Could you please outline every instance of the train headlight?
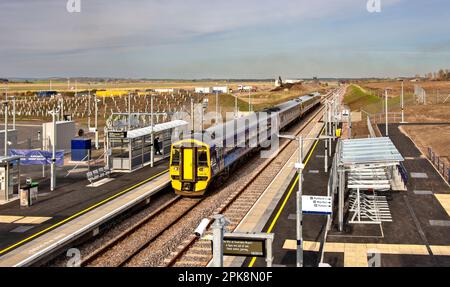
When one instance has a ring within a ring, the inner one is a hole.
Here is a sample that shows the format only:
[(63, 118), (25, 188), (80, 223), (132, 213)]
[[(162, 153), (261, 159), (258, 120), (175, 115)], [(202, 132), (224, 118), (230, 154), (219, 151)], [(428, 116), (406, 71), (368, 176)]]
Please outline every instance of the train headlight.
[(179, 171), (179, 168), (178, 167), (174, 167), (173, 170), (175, 171)]

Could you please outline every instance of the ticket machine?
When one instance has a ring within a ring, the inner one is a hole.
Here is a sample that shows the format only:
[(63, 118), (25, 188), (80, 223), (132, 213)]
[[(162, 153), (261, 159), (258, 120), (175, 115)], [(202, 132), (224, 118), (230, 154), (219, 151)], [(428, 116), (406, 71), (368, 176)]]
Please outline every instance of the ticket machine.
[(14, 198), (14, 189), (16, 185), (19, 189), (20, 179), (20, 167), (19, 169), (20, 161), (20, 157), (0, 157), (0, 201), (7, 202)]

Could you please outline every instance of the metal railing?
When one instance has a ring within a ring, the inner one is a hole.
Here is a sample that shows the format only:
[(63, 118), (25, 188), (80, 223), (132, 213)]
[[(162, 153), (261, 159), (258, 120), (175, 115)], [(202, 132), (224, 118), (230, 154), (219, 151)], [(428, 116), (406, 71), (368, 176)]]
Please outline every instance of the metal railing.
[(445, 180), (447, 180), (447, 183), (450, 184), (450, 167), (444, 157), (442, 157), (436, 154), (431, 147), (428, 147), (428, 158), (432, 163)]

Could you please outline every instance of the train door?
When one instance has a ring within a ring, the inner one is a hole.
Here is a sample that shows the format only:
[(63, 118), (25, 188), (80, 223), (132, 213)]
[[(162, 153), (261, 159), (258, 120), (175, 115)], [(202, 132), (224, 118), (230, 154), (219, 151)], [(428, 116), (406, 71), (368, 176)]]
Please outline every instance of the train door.
[(188, 149), (183, 149), (183, 155), (182, 159), (183, 159), (182, 163), (183, 167), (183, 180), (189, 181), (193, 181), (195, 177), (195, 168), (194, 170), (195, 164), (195, 151), (194, 149), (186, 148)]

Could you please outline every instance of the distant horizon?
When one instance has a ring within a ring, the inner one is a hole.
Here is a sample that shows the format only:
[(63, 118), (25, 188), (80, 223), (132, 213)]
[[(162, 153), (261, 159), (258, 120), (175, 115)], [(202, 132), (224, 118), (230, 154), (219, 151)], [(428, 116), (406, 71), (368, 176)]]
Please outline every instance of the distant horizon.
[[(9, 81), (47, 81), (54, 80), (58, 81), (77, 80), (118, 80), (141, 81), (186, 81), (190, 82), (201, 81), (228, 81), (232, 82), (243, 81), (273, 81), (278, 80), (278, 77), (274, 78), (206, 78), (191, 78), (193, 79), (185, 78), (186, 79), (180, 78), (125, 78), (103, 77), (22, 77), (1, 77), (0, 75), (0, 79), (5, 79)], [(332, 77), (302, 78), (294, 77), (282, 78), (282, 80), (300, 80), (311, 81), (316, 79), (319, 80), (368, 80), (372, 79), (377, 80), (404, 79), (409, 79), (418, 78), (415, 76), (397, 76), (395, 77)], [(420, 75), (420, 78), (425, 78), (425, 75)]]

